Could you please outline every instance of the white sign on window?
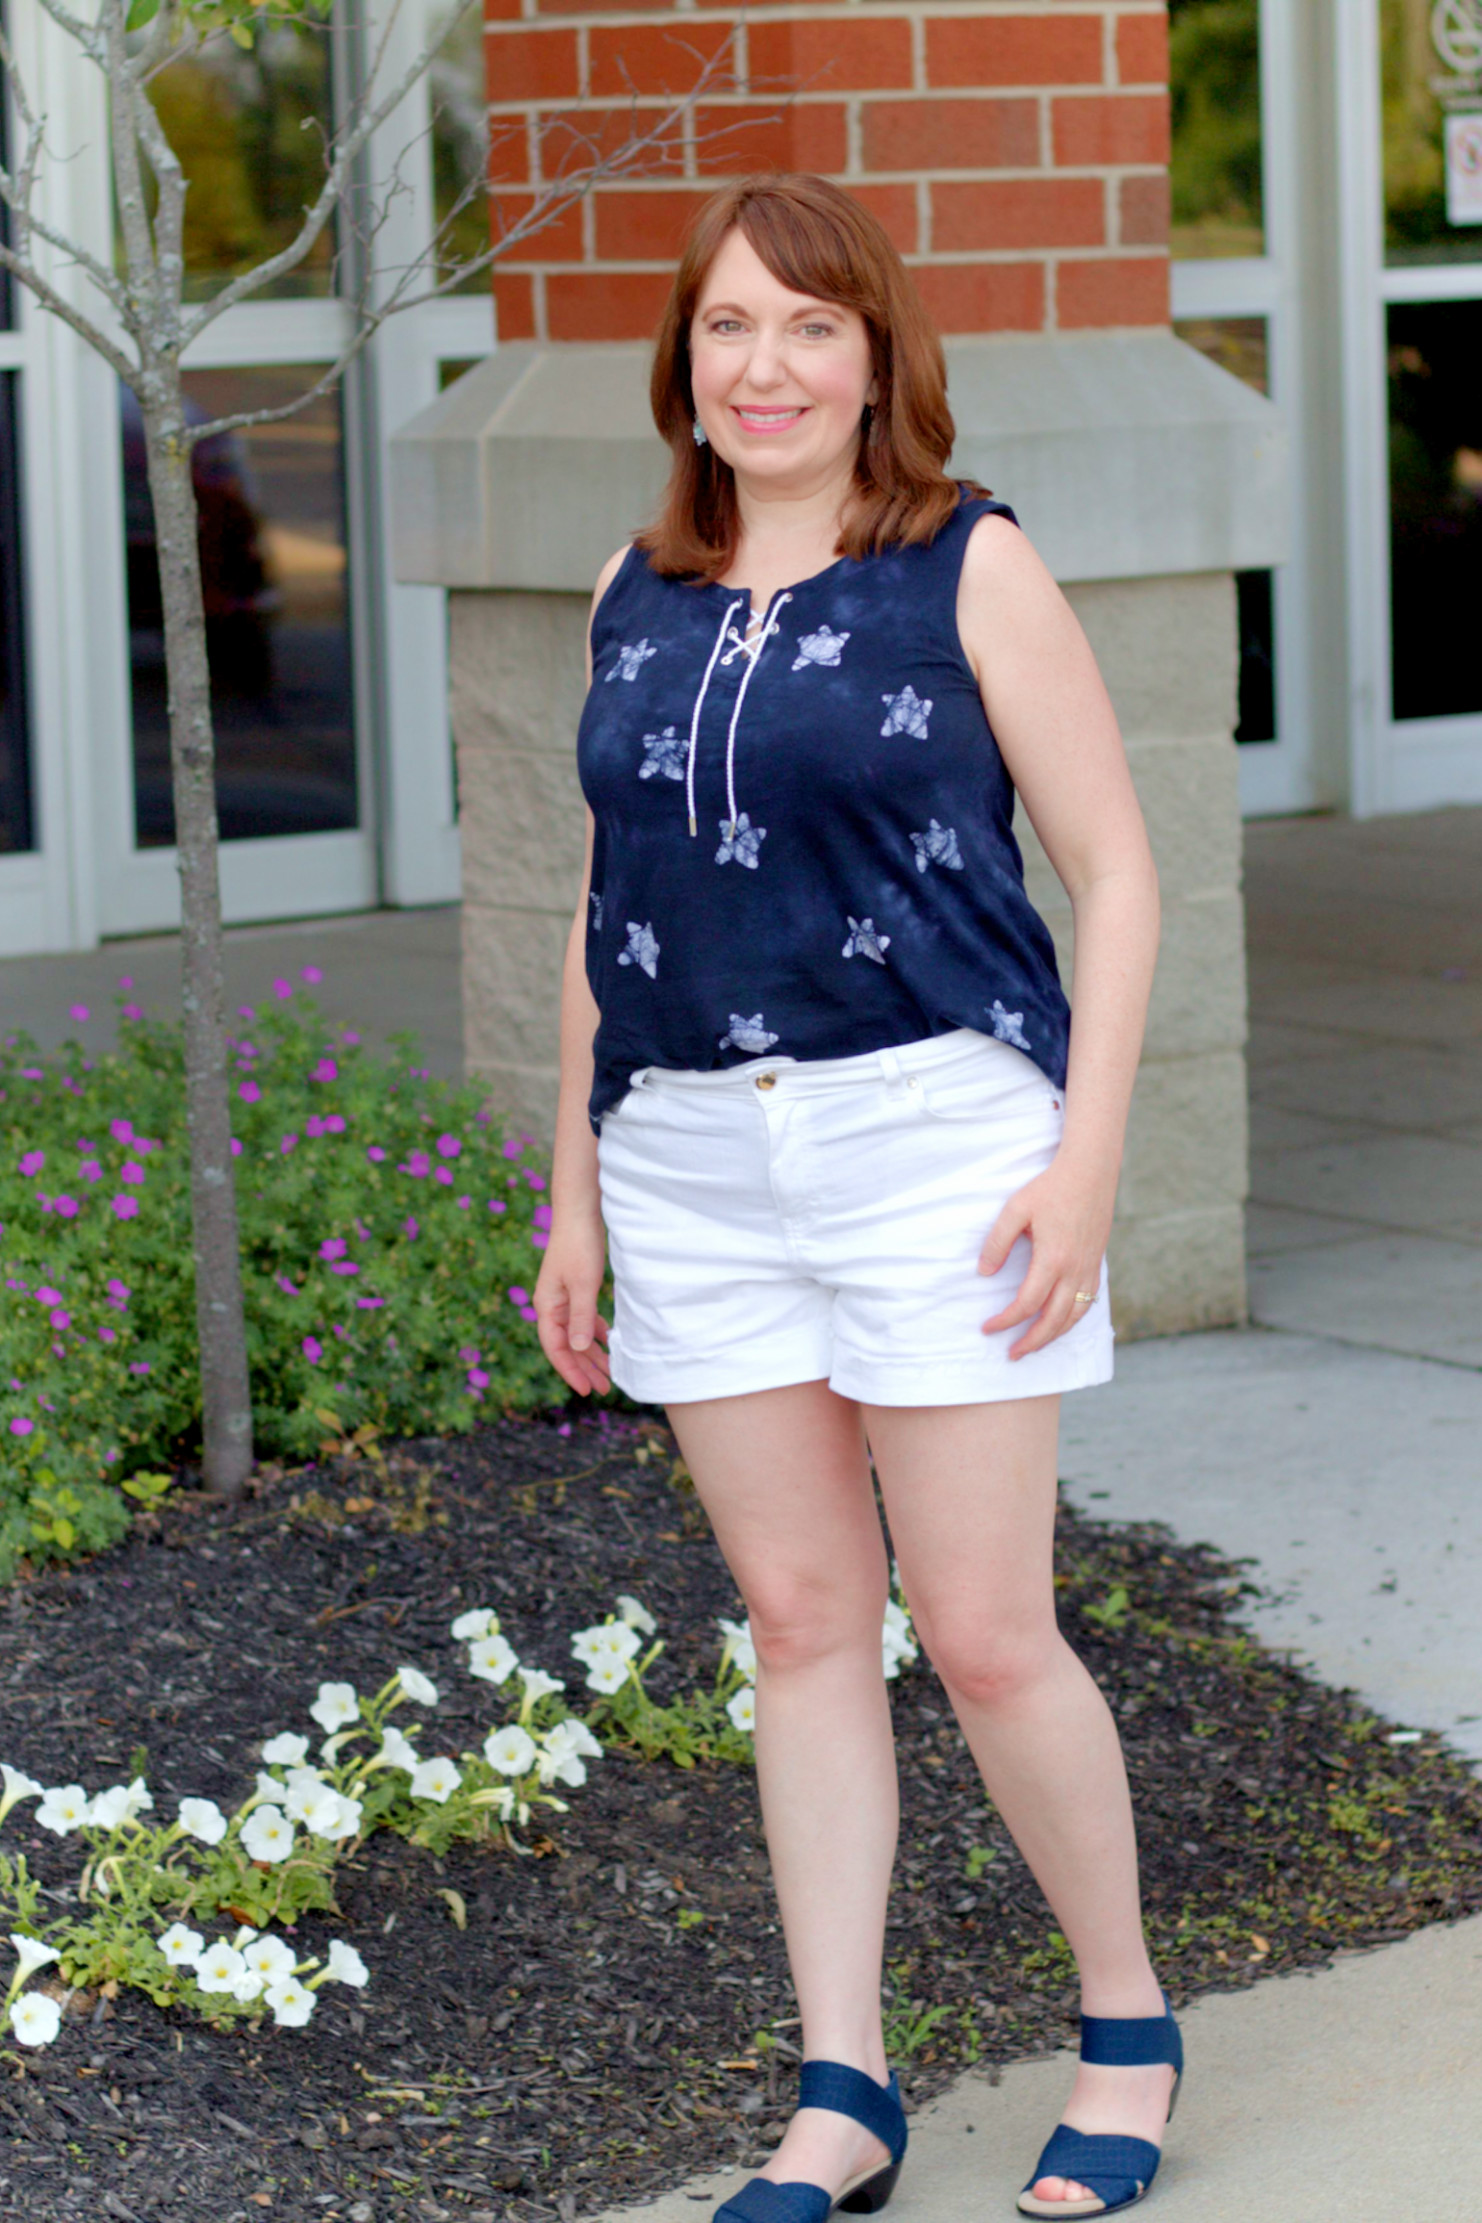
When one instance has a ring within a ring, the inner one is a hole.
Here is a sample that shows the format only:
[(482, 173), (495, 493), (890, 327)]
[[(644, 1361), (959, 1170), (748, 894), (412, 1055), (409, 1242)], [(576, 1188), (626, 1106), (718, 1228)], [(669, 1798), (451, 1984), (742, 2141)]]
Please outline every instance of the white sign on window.
[(1454, 226), (1482, 225), (1482, 113), (1450, 113), (1445, 120), (1445, 156), (1448, 223)]

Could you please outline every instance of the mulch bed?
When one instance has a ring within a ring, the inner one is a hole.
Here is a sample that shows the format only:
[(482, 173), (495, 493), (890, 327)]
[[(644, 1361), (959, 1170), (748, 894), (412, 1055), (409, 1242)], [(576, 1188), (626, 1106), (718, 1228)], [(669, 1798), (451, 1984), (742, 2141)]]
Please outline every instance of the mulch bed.
[[(211, 2031), (136, 1994), (76, 2002), (58, 2041), (0, 2081), (0, 2205), (43, 2223), (106, 2216), (160, 2223), (251, 2223), (252, 2218), (570, 2219), (661, 2192), (704, 2168), (758, 2165), (791, 2106), (797, 2027), (748, 1768), (676, 1768), (610, 1753), (531, 1857), (464, 1847), (442, 1860), (383, 1835), (341, 1867), (339, 1924), (372, 1967), (365, 1991), (326, 1986), (309, 2028)], [(191, 1792), (234, 1804), (247, 1792), (264, 1736), (299, 1728), (321, 1677), (375, 1689), (402, 1660), (430, 1671), (444, 1694), (421, 1742), (455, 1754), (488, 1724), (487, 1690), (465, 1674), (447, 1624), (471, 1604), (494, 1605), (521, 1656), (565, 1672), (569, 1633), (635, 1591), (670, 1642), (651, 1683), (657, 1697), (714, 1673), (717, 1615), (738, 1610), (730, 1580), (662, 1428), (501, 1422), (463, 1440), (402, 1446), (383, 1477), (334, 1458), (290, 1476), (268, 1472), (236, 1509), (184, 1491), (108, 1557), (22, 1582), (0, 1602), (0, 1756), (49, 1782), (125, 1779), (140, 1745), (160, 1812)], [(1434, 1738), (1395, 1747), (1365, 1709), (1262, 1648), (1232, 1618), (1242, 1571), (1154, 1526), (1100, 1526), (1061, 1509), (1062, 1622), (1116, 1709), (1134, 1781), (1154, 1960), (1175, 2003), (1482, 1909), (1482, 1784)], [(1041, 1897), (978, 1785), (934, 1674), (923, 1662), (892, 1685), (905, 1811), (887, 1949), (889, 2034), (910, 2105), (931, 2096), (970, 2060), (992, 2067), (1067, 2042), (1076, 2027), (1073, 1971)], [(0, 1834), (54, 1888), (76, 1879), (76, 1848), (36, 1829), (22, 1805)], [(467, 1930), (454, 1926), (448, 1890), (466, 1902)], [(325, 1927), (307, 1917), (299, 1930), (313, 1951)]]

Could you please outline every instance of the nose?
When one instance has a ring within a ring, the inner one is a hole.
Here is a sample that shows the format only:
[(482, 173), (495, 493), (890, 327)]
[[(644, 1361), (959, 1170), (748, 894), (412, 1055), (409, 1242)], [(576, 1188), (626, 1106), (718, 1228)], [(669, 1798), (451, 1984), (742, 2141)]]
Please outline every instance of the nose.
[(760, 392), (772, 392), (785, 381), (787, 374), (781, 343), (777, 338), (759, 333), (747, 361), (744, 383)]

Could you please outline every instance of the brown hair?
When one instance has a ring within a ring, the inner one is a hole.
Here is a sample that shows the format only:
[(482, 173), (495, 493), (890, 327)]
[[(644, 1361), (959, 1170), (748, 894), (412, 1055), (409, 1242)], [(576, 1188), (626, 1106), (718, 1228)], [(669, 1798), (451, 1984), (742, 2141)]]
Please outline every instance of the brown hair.
[(877, 399), (865, 416), (856, 469), (856, 494), (842, 523), (837, 553), (858, 559), (894, 544), (930, 542), (959, 504), (959, 485), (946, 471), (956, 431), (947, 402), (943, 350), (899, 255), (878, 219), (839, 187), (810, 174), (754, 177), (721, 190), (703, 205), (692, 225), (659, 330), (650, 386), (653, 417), (674, 459), (660, 515), (636, 540), (659, 575), (714, 580), (730, 566), (740, 534), (734, 474), (709, 445), (695, 444), (689, 346), (691, 322), (709, 269), (729, 233), (738, 228), (774, 278), (793, 291), (854, 309), (862, 316), (869, 336)]

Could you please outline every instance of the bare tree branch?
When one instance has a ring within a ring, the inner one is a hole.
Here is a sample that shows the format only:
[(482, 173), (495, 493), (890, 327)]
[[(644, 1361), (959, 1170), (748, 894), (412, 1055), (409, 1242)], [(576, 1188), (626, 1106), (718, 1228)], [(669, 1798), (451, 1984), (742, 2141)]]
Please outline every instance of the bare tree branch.
[(0, 242), (0, 268), (8, 271), (36, 297), (41, 304), (68, 325), (114, 369), (118, 376), (132, 387), (138, 387), (140, 364), (129, 359), (102, 330), (78, 310), (43, 277), (33, 264), (22, 260), (12, 249)]
[(32, 205), (41, 158), (45, 150), (45, 118), (35, 115), (14, 54), (0, 26), (0, 76), (9, 85), (12, 103), (25, 134), (25, 145), (18, 169), (14, 173), (0, 166), (0, 198), (16, 218), (14, 251), (24, 259), (28, 255), (30, 235), (34, 233), (87, 273), (121, 315), (127, 314), (126, 293), (114, 274), (93, 255), (36, 214)]

